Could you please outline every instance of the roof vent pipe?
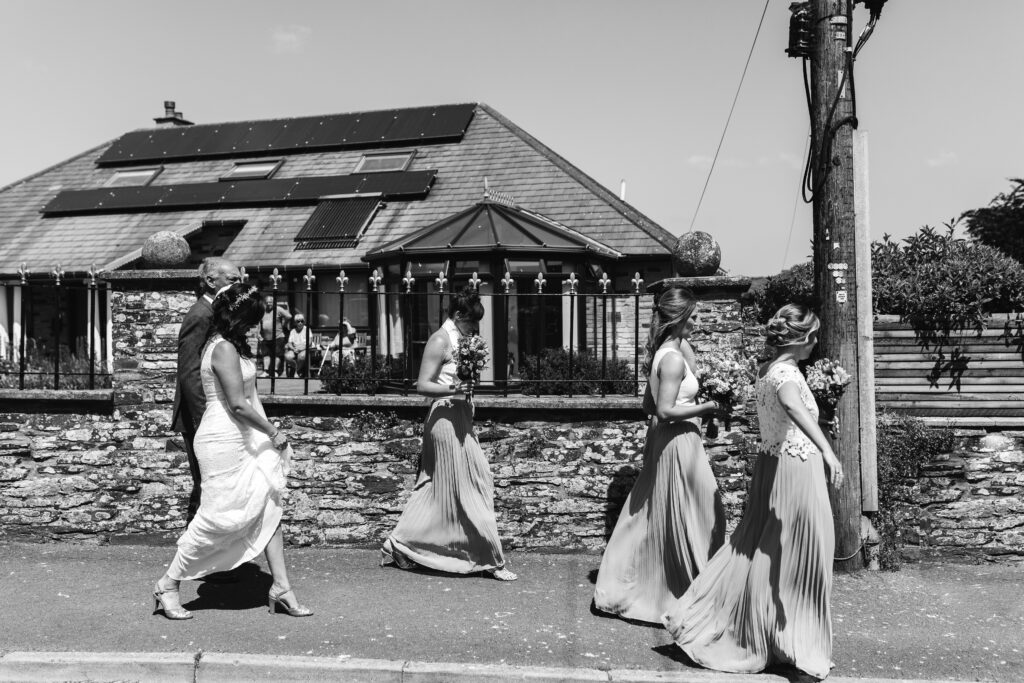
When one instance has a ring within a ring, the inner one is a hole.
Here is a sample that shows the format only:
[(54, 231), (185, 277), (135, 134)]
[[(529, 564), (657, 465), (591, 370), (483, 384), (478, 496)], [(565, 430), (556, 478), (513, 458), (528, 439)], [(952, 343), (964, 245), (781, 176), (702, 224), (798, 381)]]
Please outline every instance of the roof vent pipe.
[(186, 120), (180, 112), (176, 111), (176, 101), (164, 101), (164, 116), (153, 119), (159, 127), (176, 126), (187, 126), (194, 124)]
[(621, 179), (620, 188), (619, 198), (622, 202), (626, 200), (626, 183), (625, 179)]

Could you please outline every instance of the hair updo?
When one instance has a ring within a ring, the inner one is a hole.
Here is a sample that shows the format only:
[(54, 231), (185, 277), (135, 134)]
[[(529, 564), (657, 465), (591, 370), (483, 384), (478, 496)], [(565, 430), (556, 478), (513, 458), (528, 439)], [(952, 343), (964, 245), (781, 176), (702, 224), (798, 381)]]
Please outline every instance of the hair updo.
[(820, 328), (820, 321), (817, 315), (804, 305), (791, 303), (781, 307), (767, 323), (767, 332), (766, 345), (778, 348), (789, 346), (806, 342), (812, 334)]
[(680, 324), (690, 318), (697, 305), (697, 299), (691, 290), (680, 287), (671, 287), (664, 290), (657, 298), (652, 308), (652, 315), (649, 330), (649, 336), (645, 351), (643, 366), (644, 374), (650, 374), (654, 356), (660, 346)]
[(251, 284), (239, 282), (221, 289), (215, 297), (212, 304), (213, 314), (212, 323), (208, 333), (211, 337), (215, 334), (219, 334), (235, 347), (240, 356), (252, 358), (252, 352), (247, 337), (248, 332), (259, 322), (264, 313), (264, 307), (257, 287)]
[(477, 290), (470, 285), (466, 285), (457, 292), (454, 291), (450, 294), (448, 304), (448, 316), (453, 319), (456, 313), (460, 313), (463, 319), (469, 320), (475, 322), (479, 322), (482, 318), (484, 314), (484, 308)]

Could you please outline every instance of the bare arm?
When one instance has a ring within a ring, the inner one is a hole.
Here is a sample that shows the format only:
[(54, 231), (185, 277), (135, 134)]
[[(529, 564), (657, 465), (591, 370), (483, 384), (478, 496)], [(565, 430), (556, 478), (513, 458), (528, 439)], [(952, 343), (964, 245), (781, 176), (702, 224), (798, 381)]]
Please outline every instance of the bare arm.
[(830, 481), (837, 489), (842, 485), (844, 474), (841, 466), (828, 440), (802, 400), (799, 387), (795, 382), (787, 381), (780, 385), (777, 392), (778, 400), (791, 419), (822, 453), (825, 463), (829, 469)]
[(233, 415), (243, 423), (265, 433), (273, 438), (279, 433), (275, 426), (259, 414), (245, 398), (239, 356), (237, 350), (229, 343), (218, 343), (214, 349), (212, 355), (211, 363), (213, 371), (220, 383), (225, 395), (226, 401)]
[(464, 383), (460, 382), (453, 386), (438, 383), (437, 379), (451, 345), (447, 335), (442, 329), (432, 335), (427, 343), (421, 363), (417, 384), (417, 391), (423, 395), (433, 397), (458, 395), (464, 391)]
[(717, 415), (722, 412), (717, 403), (712, 401), (694, 405), (676, 405), (676, 399), (678, 395), (680, 385), (686, 375), (687, 370), (682, 357), (670, 352), (661, 362), (657, 370), (660, 381), (658, 393), (656, 397), (655, 414), (660, 421), (678, 421), (706, 415)]

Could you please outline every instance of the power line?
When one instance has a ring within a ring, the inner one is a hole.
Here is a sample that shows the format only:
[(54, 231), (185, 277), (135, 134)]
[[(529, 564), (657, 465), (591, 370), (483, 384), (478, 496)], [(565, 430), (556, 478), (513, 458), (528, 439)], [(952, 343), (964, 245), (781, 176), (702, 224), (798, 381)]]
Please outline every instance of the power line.
[[(801, 176), (801, 181), (794, 201), (790, 226), (782, 263), (780, 270), (785, 268), (785, 262), (788, 257), (788, 253), (794, 228), (797, 211), (804, 188), (803, 183), (803, 179)], [(801, 155), (801, 159), (806, 158), (810, 142), (810, 131), (805, 138), (805, 144), (804, 149)]]
[(751, 59), (769, 4), (770, 0), (766, 0), (762, 14), (737, 88), (729, 113), (710, 168), (689, 228), (689, 232), (692, 232), (704, 197), (707, 189), (728, 129)]

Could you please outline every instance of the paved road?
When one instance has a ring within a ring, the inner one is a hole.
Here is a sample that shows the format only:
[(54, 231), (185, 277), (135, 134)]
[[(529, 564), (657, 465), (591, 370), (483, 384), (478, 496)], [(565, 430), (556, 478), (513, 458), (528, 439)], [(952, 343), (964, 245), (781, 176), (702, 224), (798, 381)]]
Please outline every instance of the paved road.
[[(591, 555), (514, 554), (509, 560), (522, 579), (508, 585), (483, 576), (459, 577), (378, 568), (376, 552), (366, 550), (288, 549), (293, 584), (317, 614), (307, 620), (267, 614), (265, 595), (271, 579), (262, 566), (248, 565), (244, 582), (231, 585), (185, 582), (182, 601), (197, 615), (189, 622), (172, 622), (152, 615), (147, 593), (174, 551), (171, 547), (0, 544), (0, 653), (15, 651), (173, 652), (202, 651), (594, 668), (626, 668), (678, 671), (689, 669), (663, 629), (591, 614), (592, 578), (600, 559)], [(1020, 565), (929, 564), (905, 567), (902, 572), (837, 575), (833, 594), (836, 676), (1024, 681), (1024, 568)]]

